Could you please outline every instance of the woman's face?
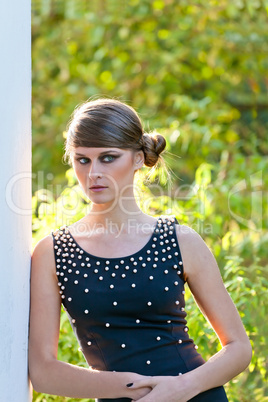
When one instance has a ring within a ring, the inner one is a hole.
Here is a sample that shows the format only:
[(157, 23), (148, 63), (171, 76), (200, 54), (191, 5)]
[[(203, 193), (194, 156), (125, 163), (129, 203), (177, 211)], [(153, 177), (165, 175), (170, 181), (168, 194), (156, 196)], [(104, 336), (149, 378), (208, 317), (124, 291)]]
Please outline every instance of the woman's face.
[(101, 204), (113, 201), (117, 198), (121, 196), (125, 197), (133, 194), (133, 182), (135, 171), (143, 166), (144, 160), (144, 156), (143, 151), (135, 151), (131, 149), (109, 148), (76, 147), (72, 154), (72, 159), (74, 171), (81, 187), (88, 198), (94, 203)]

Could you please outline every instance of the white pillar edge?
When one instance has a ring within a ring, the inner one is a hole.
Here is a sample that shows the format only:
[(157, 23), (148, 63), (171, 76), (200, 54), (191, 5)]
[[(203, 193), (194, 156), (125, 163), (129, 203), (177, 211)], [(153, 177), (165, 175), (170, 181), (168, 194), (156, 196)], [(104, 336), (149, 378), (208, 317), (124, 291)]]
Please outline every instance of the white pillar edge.
[(29, 303), (31, 246), (31, 4), (30, 0), (0, 1), (0, 117), (0, 149), (1, 153), (0, 162), (0, 248), (1, 252), (0, 273), (0, 402), (29, 402), (31, 398), (31, 392), (28, 379), (28, 339)]

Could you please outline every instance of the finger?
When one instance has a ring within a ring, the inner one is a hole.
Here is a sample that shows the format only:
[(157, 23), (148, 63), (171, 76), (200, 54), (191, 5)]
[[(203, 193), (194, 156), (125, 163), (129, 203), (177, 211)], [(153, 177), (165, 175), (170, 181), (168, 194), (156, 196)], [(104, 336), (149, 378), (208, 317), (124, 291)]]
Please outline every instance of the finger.
[(140, 399), (133, 400), (130, 402), (151, 402), (154, 400), (152, 399), (148, 399), (146, 395), (145, 397), (140, 398)]
[(149, 377), (149, 378), (138, 380), (133, 383), (126, 384), (127, 387), (131, 389), (136, 389), (146, 387), (151, 387), (151, 388), (156, 385), (155, 381), (154, 381), (153, 377)]
[(163, 398), (163, 395), (158, 395), (158, 393), (153, 390), (144, 396), (140, 398), (133, 401), (134, 402), (163, 402), (165, 400), (167, 399)]

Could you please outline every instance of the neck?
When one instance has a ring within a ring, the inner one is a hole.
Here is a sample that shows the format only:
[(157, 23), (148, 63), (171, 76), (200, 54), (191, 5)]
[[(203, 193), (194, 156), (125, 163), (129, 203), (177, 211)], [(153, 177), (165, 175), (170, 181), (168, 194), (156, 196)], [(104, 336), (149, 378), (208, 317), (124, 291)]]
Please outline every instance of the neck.
[(87, 218), (90, 218), (91, 222), (97, 222), (103, 225), (104, 227), (112, 223), (119, 225), (124, 224), (131, 220), (142, 221), (144, 214), (141, 210), (137, 204), (135, 200), (127, 200), (115, 203), (108, 204), (110, 203), (101, 204), (93, 204)]

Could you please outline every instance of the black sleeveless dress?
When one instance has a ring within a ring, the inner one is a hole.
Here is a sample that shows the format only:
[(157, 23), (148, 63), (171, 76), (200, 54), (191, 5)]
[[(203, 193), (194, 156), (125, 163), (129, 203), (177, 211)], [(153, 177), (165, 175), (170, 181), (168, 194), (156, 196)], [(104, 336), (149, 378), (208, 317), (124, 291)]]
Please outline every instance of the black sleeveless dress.
[[(175, 223), (178, 223), (175, 217), (161, 215), (158, 219), (152, 236), (145, 246), (135, 254), (120, 258), (101, 258), (88, 253), (80, 247), (66, 225), (52, 232), (59, 291), (72, 326), (88, 365), (94, 369), (106, 371), (134, 372), (145, 375), (177, 376), (185, 373), (205, 363), (205, 361), (197, 351), (197, 347), (189, 336), (186, 318), (184, 294), (183, 263), (175, 230)], [(217, 387), (199, 394), (189, 401), (220, 402), (228, 401), (223, 387)], [(130, 402), (129, 398), (98, 399), (99, 402), (111, 401), (118, 402)]]

